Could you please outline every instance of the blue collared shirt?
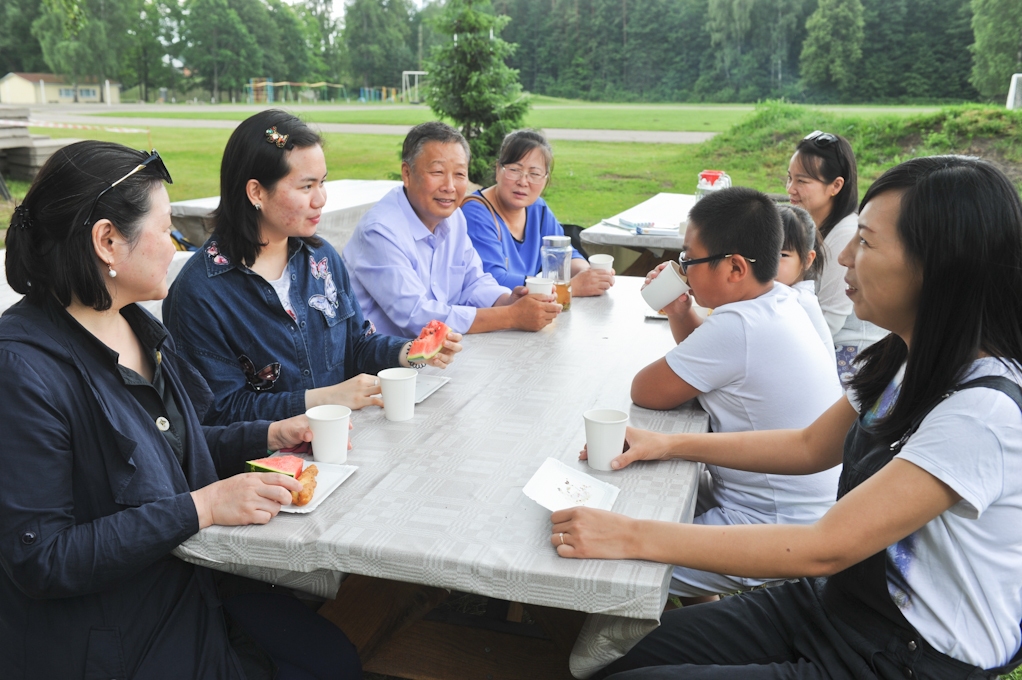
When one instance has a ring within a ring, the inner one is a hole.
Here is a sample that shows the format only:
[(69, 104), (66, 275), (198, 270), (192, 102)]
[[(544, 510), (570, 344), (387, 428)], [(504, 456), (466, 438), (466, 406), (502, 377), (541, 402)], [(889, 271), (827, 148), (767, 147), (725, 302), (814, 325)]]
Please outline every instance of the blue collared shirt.
[(403, 187), (396, 187), (362, 217), (351, 239), (343, 250), (343, 259), (352, 275), (352, 286), (366, 315), (382, 333), (417, 336), (423, 326), (435, 319), (442, 321), (458, 333), (466, 333), (474, 321), (477, 308), (491, 306), (510, 290), (498, 284), (490, 274), (484, 272), (481, 260), (468, 236), (465, 218), (459, 208), (431, 232), (416, 215), (405, 194)]
[[(326, 242), (316, 249), (295, 238), (290, 241), (286, 273), (290, 278), (289, 297), (295, 316), (288, 315), (272, 285), (247, 267), (236, 265), (218, 250), (216, 233), (182, 268), (163, 306), (164, 321), (174, 337), (181, 353), (203, 374), (214, 394), (214, 402), (204, 420), (208, 423), (225, 423), (257, 419), (277, 420), (305, 413), (305, 390), (337, 384), (360, 373), (376, 373), (382, 369), (399, 365), (400, 353), (406, 339), (378, 334), (364, 317), (350, 285), (348, 274), (336, 250)], [(274, 364), (279, 364), (279, 378), (271, 382)]]

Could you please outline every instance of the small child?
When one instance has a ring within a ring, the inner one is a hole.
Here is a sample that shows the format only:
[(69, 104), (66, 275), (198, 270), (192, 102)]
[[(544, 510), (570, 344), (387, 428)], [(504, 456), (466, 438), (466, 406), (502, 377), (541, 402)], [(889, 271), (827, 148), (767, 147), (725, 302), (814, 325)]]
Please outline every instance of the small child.
[[(794, 289), (775, 283), (784, 238), (780, 215), (772, 199), (752, 189), (736, 187), (713, 192), (696, 203), (689, 216), (681, 265), (692, 291), (664, 307), (677, 345), (660, 359), (640, 371), (632, 381), (631, 398), (639, 406), (659, 410), (670, 409), (695, 398), (708, 413), (714, 433), (806, 427), (842, 397), (833, 352), (820, 343)], [(698, 492), (695, 524), (711, 525), (812, 523), (834, 503), (840, 467), (811, 475), (795, 476), (747, 472), (708, 464), (708, 473)], [(691, 598), (743, 590), (767, 582), (676, 567), (670, 593)], [(693, 296), (701, 306), (714, 308), (713, 314), (703, 320), (692, 308)], [(664, 265), (647, 276), (654, 279)]]
[(816, 282), (825, 265), (825, 251), (822, 238), (810, 214), (801, 207), (786, 205), (782, 205), (778, 207), (784, 232), (784, 241), (781, 251), (781, 257), (776, 280), (794, 289), (798, 294), (798, 299), (828, 351), (834, 352), (833, 338), (819, 303), (816, 292)]

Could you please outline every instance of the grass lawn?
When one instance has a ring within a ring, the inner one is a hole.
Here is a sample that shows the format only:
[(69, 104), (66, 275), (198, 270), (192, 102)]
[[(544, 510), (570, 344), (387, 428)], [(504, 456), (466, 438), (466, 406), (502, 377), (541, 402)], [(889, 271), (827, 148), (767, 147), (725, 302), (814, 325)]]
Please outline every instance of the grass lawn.
[[(661, 192), (692, 193), (699, 170), (716, 167), (728, 171), (735, 183), (774, 193), (783, 193), (788, 159), (799, 139), (813, 129), (831, 130), (850, 137), (859, 163), (860, 193), (885, 169), (908, 157), (938, 153), (970, 153), (990, 158), (1022, 186), (1022, 114), (997, 107), (952, 107), (907, 117), (901, 114), (879, 115), (884, 107), (802, 107), (770, 102), (760, 106), (739, 123), (703, 145), (571, 142), (554, 142), (555, 166), (545, 197), (561, 222), (589, 226)], [(168, 188), (172, 201), (217, 195), (220, 160), (229, 130), (152, 128), (153, 145), (161, 151), (176, 181)], [(401, 138), (395, 136), (326, 134), (326, 156), (331, 179), (395, 179)], [(69, 130), (32, 129), (51, 136), (105, 139), (138, 148), (146, 148), (146, 135)], [(11, 188), (16, 197), (23, 196), (28, 185), (11, 181)], [(0, 230), (8, 221), (11, 208), (0, 205)], [(568, 102), (564, 107), (585, 110), (599, 107)], [(717, 107), (705, 107), (706, 115), (718, 115)], [(373, 105), (366, 109), (387, 111), (385, 106)], [(625, 105), (605, 105), (615, 110)], [(561, 105), (555, 99), (546, 105)], [(221, 115), (232, 112), (211, 110)]]
[[(748, 118), (756, 107), (745, 104), (630, 104), (596, 103), (539, 96), (533, 96), (533, 107), (525, 119), (529, 127), (546, 128), (721, 132)], [(428, 107), (380, 104), (354, 105), (345, 110), (327, 110), (321, 105), (280, 104), (285, 108), (292, 108), (307, 121), (321, 123), (380, 124), (414, 125), (435, 118)], [(142, 118), (169, 118), (241, 120), (251, 115), (251, 111), (228, 105), (199, 107), (182, 105), (182, 110), (166, 112), (140, 110), (129, 112), (123, 111), (95, 114), (99, 116), (130, 116)], [(819, 110), (866, 117), (885, 116), (902, 116), (938, 111), (938, 107), (828, 106)]]

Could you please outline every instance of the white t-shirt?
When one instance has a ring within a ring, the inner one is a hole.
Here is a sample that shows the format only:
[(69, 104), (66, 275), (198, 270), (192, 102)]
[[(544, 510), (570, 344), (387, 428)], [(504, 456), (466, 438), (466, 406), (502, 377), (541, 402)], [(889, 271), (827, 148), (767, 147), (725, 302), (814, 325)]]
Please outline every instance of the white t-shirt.
[(855, 346), (860, 351), (886, 336), (887, 331), (869, 322), (858, 319), (854, 314), (852, 302), (845, 293), (846, 287), (844, 280), (846, 269), (838, 263), (838, 256), (857, 232), (857, 214), (851, 213), (836, 224), (824, 240), (826, 262), (819, 281), (818, 292), (819, 305), (826, 320), (834, 342), (838, 346)]
[(293, 319), (298, 319), (293, 309), (289, 296), (290, 285), (291, 281), (289, 267), (285, 267), (283, 272), (280, 278), (269, 282), (274, 289), (284, 309)]
[[(975, 387), (955, 393), (933, 409), (897, 456), (928, 472), (962, 496), (962, 500), (911, 535), (886, 549), (895, 573), (888, 572), (888, 587), (893, 600), (905, 617), (936, 650), (984, 669), (1003, 665), (1018, 651), (1022, 637), (1019, 625), (1022, 615), (1022, 412), (1010, 398), (997, 390)], [(1011, 371), (995, 358), (984, 358), (975, 362), (962, 382), (986, 375), (1005, 376), (1022, 385), (1022, 370)], [(850, 392), (851, 405), (859, 408)]]
[(817, 333), (830, 353), (834, 353), (834, 344), (831, 332), (821, 309), (815, 289), (815, 281), (801, 281), (796, 283), (792, 287), (797, 293), (799, 303), (805, 311)]
[[(772, 290), (752, 300), (720, 305), (693, 333), (665, 356), (668, 364), (677, 375), (702, 393), (697, 399), (709, 415), (714, 432), (731, 432), (806, 427), (842, 396), (833, 353), (824, 348), (791, 287), (775, 284)], [(789, 476), (740, 471), (707, 465), (713, 479), (713, 500), (730, 511), (744, 513), (752, 523), (808, 523), (817, 520), (835, 501), (840, 467), (811, 475)]]

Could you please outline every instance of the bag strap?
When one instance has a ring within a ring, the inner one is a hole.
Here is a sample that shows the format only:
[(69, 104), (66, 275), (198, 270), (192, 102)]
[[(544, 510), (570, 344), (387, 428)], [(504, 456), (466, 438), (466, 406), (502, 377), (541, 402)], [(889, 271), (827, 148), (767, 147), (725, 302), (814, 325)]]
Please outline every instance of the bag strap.
[(496, 231), (498, 238), (498, 242), (502, 242), (502, 231), (499, 224), (496, 213), (490, 202), (480, 195), (481, 196), (469, 195), (463, 199), (460, 208), (470, 201), (477, 202), (485, 206), (491, 215)]
[(926, 416), (938, 405), (957, 392), (967, 389), (978, 387), (984, 387), (1001, 392), (1014, 401), (1018, 408), (1022, 411), (1022, 387), (1013, 381), (1003, 376), (983, 376), (958, 385), (941, 395), (937, 401), (928, 409), (918, 416), (906, 432), (896, 441), (889, 446), (891, 450), (897, 452), (903, 447), (917, 430)]
[[(479, 196), (471, 195), (466, 196), (459, 207), (463, 207), (467, 202), (472, 201), (483, 204), (487, 209), (490, 212), (498, 238), (498, 242), (502, 245), (502, 230), (498, 221), (496, 213), (493, 207), (487, 199), (480, 194)], [(505, 270), (509, 270), (509, 258), (505, 255)]]

